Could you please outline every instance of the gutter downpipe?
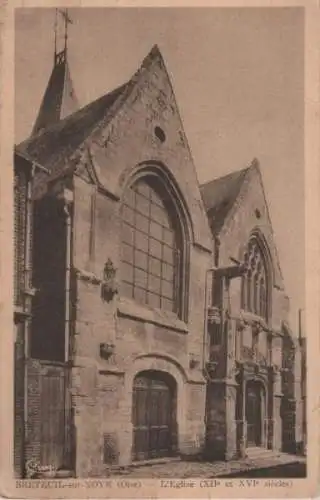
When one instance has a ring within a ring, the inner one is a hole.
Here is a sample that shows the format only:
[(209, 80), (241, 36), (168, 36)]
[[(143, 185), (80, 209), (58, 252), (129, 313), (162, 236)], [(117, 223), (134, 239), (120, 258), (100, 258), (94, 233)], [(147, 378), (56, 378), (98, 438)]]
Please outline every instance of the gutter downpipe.
[[(65, 377), (64, 396), (65, 403), (64, 408), (65, 413), (64, 414), (65, 421), (67, 421), (68, 415), (70, 408), (69, 394), (70, 378), (70, 340), (71, 330), (70, 326), (71, 320), (70, 302), (71, 290), (71, 245), (72, 231), (71, 208), (73, 201), (73, 192), (68, 189), (64, 189), (63, 192), (58, 194), (58, 199), (61, 199), (63, 203), (63, 211), (65, 216), (66, 228), (66, 251), (65, 264), (66, 268), (65, 275), (65, 324), (64, 347), (64, 359), (66, 367)], [(70, 453), (70, 442), (68, 442), (68, 437), (65, 433), (64, 447), (67, 445), (67, 449)], [(66, 447), (63, 451), (65, 461)], [(69, 427), (65, 425), (65, 432)]]
[(64, 208), (64, 212), (66, 216), (66, 264), (65, 287), (65, 361), (68, 362), (69, 360), (70, 344), (70, 303), (71, 281), (71, 220), (70, 207), (68, 203), (65, 203)]

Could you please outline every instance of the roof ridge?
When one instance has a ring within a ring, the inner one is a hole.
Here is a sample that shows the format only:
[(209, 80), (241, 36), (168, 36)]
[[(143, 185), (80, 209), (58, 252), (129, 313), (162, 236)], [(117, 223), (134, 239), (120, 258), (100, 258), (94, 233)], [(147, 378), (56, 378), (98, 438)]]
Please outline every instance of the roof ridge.
[(71, 156), (90, 138), (94, 139), (100, 132), (103, 127), (112, 122), (113, 118), (119, 111), (124, 102), (128, 99), (132, 92), (145, 76), (145, 71), (149, 69), (152, 64), (156, 63), (165, 69), (165, 64), (158, 46), (154, 45), (150, 51), (145, 57), (133, 75), (127, 82), (104, 94), (53, 125), (44, 129), (41, 133), (30, 137), (16, 146), (20, 152), (27, 152), (30, 157), (34, 157), (40, 164), (44, 163), (51, 172), (50, 177), (57, 177), (63, 169), (66, 161)]
[[(150, 65), (154, 63), (158, 59), (161, 65), (165, 67), (164, 61), (160, 50), (157, 44), (154, 44), (148, 54), (144, 58), (136, 70), (131, 77), (126, 83), (121, 85), (110, 92), (102, 96), (101, 99), (105, 96), (111, 96), (115, 92), (123, 88), (123, 90), (128, 92), (123, 94), (123, 97), (128, 98), (132, 89), (133, 89), (145, 71), (149, 69)], [(105, 124), (106, 119), (110, 120), (114, 117), (110, 117), (111, 110), (112, 110), (122, 93), (121, 91), (108, 110), (107, 115), (98, 120), (88, 136), (88, 137), (93, 135), (101, 129)], [(125, 99), (123, 99), (119, 106), (121, 106)], [(91, 104), (97, 101), (93, 101)]]
[[(164, 62), (161, 52), (157, 44), (154, 44), (148, 54), (144, 58), (142, 62), (129, 80), (122, 84), (103, 94), (92, 101), (81, 107), (70, 114), (69, 114), (60, 120), (44, 128), (42, 128), (37, 132), (18, 144), (17, 147), (27, 142), (34, 137), (44, 133), (53, 131), (69, 119), (76, 118), (78, 114), (84, 111), (91, 106), (93, 106), (105, 97), (110, 96), (114, 93), (123, 89), (131, 82), (138, 78), (143, 70), (148, 69), (149, 65), (157, 58)], [(73, 84), (67, 60), (66, 60), (61, 63), (65, 65), (64, 79), (65, 81), (68, 71), (71, 84), (73, 89)], [(48, 89), (46, 89), (40, 108), (43, 104), (44, 97)], [(49, 80), (52, 78), (52, 74), (57, 65), (53, 69)], [(76, 102), (78, 100), (75, 94)], [(39, 118), (35, 121), (37, 122)]]
[(91, 107), (97, 104), (105, 98), (110, 97), (114, 93), (119, 91), (126, 86), (130, 82), (125, 82), (127, 83), (122, 84), (110, 91), (98, 97), (94, 100), (86, 104), (77, 110), (73, 113), (65, 117), (59, 121), (54, 123), (38, 132), (37, 136), (31, 136), (17, 144), (16, 147), (18, 148), (23, 145), (28, 143), (35, 139), (48, 133), (55, 132), (53, 131), (58, 130), (64, 126), (67, 122), (71, 122), (79, 117), (83, 113)]
[(234, 170), (228, 173), (218, 177), (216, 177), (205, 182), (200, 184), (200, 187), (206, 186), (219, 180), (223, 180), (229, 177), (231, 178), (233, 176), (243, 174), (244, 176), (251, 167), (252, 169), (252, 165), (249, 166), (238, 170)]

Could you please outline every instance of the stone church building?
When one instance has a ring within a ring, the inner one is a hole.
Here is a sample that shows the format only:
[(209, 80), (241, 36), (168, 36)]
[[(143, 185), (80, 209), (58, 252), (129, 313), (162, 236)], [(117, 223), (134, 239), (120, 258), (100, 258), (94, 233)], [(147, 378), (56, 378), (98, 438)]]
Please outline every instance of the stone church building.
[[(302, 437), (297, 413), (296, 342), (287, 321), (288, 306), (258, 160), (246, 168), (200, 186), (168, 73), (158, 47), (154, 46), (132, 78), (114, 90), (79, 110), (69, 70), (66, 49), (55, 56), (55, 63), (32, 134), (15, 148), (15, 279), (16, 287), (15, 318), (16, 383), (15, 388), (15, 474), (24, 475), (27, 460), (71, 471), (79, 477), (103, 476), (110, 467), (176, 456), (226, 460), (266, 449), (295, 452)], [(28, 183), (21, 180), (28, 171)]]

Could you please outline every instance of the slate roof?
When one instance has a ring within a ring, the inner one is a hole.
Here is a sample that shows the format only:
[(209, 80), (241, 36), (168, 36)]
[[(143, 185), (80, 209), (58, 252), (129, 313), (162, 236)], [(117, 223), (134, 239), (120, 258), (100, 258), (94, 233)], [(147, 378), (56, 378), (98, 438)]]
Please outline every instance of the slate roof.
[(217, 233), (222, 229), (225, 219), (233, 205), (239, 193), (241, 187), (248, 171), (252, 167), (248, 167), (239, 171), (236, 171), (224, 176), (205, 183), (200, 186), (201, 195), (213, 230)]
[(50, 178), (58, 176), (65, 171), (67, 160), (75, 151), (90, 135), (102, 120), (108, 119), (107, 114), (109, 110), (112, 116), (111, 108), (119, 98), (119, 105), (125, 100), (128, 92), (138, 77), (149, 65), (156, 58), (163, 59), (159, 50), (156, 44), (146, 57), (138, 70), (129, 81), (85, 106), (71, 115), (55, 124), (46, 128), (38, 134), (27, 139), (16, 146), (16, 151), (21, 154), (37, 162), (48, 169)]
[(125, 84), (95, 100), (71, 115), (52, 126), (47, 128), (39, 134), (24, 141), (17, 146), (17, 150), (27, 155), (50, 170), (55, 165), (74, 151), (90, 134), (100, 120), (105, 116), (106, 112), (124, 90), (127, 84)]
[(33, 136), (37, 134), (46, 128), (58, 122), (79, 109), (79, 105), (71, 77), (65, 50), (55, 55), (55, 60), (53, 69), (39, 109), (38, 115), (31, 134)]

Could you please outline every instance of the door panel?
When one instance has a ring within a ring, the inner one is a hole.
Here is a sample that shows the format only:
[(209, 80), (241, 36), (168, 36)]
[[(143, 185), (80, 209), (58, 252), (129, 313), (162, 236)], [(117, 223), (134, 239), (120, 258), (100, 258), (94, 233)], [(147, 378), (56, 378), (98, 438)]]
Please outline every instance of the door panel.
[(247, 383), (246, 392), (246, 409), (247, 431), (247, 446), (261, 446), (261, 437), (262, 432), (261, 421), (261, 398), (262, 394), (260, 385), (256, 383)]
[(133, 460), (141, 460), (168, 456), (172, 454), (174, 447), (173, 433), (175, 417), (174, 388), (170, 383), (160, 378), (151, 371), (151, 374), (137, 377), (134, 382), (133, 395), (133, 449)]
[(71, 415), (71, 407), (70, 394), (68, 388), (69, 375), (68, 368), (65, 364), (48, 362), (30, 359), (27, 368), (28, 386), (27, 431), (28, 442), (27, 459), (32, 458), (42, 465), (51, 465), (58, 468), (63, 467), (72, 468), (72, 455), (73, 429)]

